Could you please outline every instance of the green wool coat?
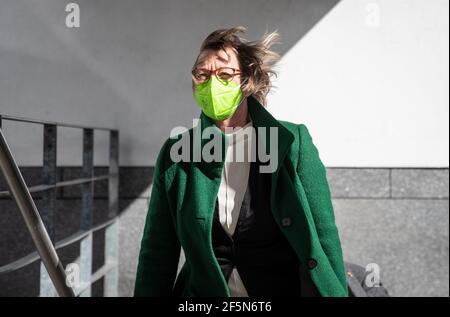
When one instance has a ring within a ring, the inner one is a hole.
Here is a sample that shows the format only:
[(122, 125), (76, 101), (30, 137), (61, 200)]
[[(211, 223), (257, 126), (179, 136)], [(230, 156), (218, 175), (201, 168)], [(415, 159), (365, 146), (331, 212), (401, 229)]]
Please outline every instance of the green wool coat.
[[(202, 150), (209, 139), (202, 139), (200, 143), (193, 142), (194, 131), (201, 131), (214, 125), (213, 121), (201, 113), (200, 118), (201, 130), (193, 128), (173, 139), (167, 139), (158, 156), (154, 172), (152, 191), (142, 239), (134, 293), (135, 296), (230, 296), (226, 281), (213, 252), (211, 235), (213, 214), (222, 174), (223, 160), (208, 162), (202, 160), (194, 162), (174, 162), (170, 157), (171, 146), (184, 136), (190, 139), (190, 157), (192, 157), (196, 144), (200, 144)], [(250, 96), (248, 100), (248, 109), (255, 127), (278, 127), (278, 168), (271, 174), (271, 208), (274, 219), (297, 255), (301, 264), (315, 259), (315, 267), (308, 269), (307, 273), (322, 296), (348, 296), (348, 291), (340, 242), (324, 165), (305, 125), (276, 120), (254, 97)], [(184, 250), (186, 261), (177, 277), (177, 270), (181, 246)], [(281, 220), (290, 217), (290, 225), (284, 227)], [(216, 127), (215, 131), (225, 140), (224, 134)], [(267, 152), (270, 148), (270, 138), (266, 139)], [(225, 142), (222, 148), (222, 158), (225, 157)]]

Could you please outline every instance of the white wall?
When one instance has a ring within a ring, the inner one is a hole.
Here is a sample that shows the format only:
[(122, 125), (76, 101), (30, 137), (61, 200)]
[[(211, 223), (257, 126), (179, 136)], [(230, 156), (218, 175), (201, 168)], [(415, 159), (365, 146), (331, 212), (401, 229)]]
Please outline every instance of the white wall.
[(448, 1), (406, 0), (402, 1), (382, 0), (377, 1), (347, 0), (339, 3), (297, 43), (285, 54), (279, 67), (280, 75), (276, 83), (279, 89), (270, 96), (269, 109), (281, 119), (306, 123), (326, 165), (331, 166), (342, 166), (449, 167), (449, 107), (448, 86), (449, 66)]
[[(0, 113), (74, 123), (115, 127), (121, 130), (120, 165), (148, 166), (153, 164), (162, 142), (175, 125), (190, 126), (199, 113), (191, 94), (189, 72), (201, 42), (208, 33), (217, 28), (241, 24), (249, 27), (247, 38), (254, 39), (268, 29), (279, 29), (283, 42), (278, 48), (284, 56), (280, 66), (279, 89), (271, 98), (271, 109), (278, 117), (308, 124), (325, 163), (329, 166), (448, 166), (448, 1), (407, 0), (371, 1), (379, 4), (381, 19), (379, 28), (367, 27), (364, 22), (367, 1), (307, 0), (235, 0), (163, 0), (126, 2), (117, 0), (80, 0), (81, 26), (78, 30), (65, 27), (65, 0), (0, 0)], [(39, 127), (6, 122), (4, 130), (21, 165), (41, 165), (42, 137)], [(62, 129), (59, 138), (60, 149), (57, 163), (67, 165), (81, 164), (81, 134), (76, 130)], [(96, 136), (95, 164), (106, 163), (106, 134), (101, 133)]]

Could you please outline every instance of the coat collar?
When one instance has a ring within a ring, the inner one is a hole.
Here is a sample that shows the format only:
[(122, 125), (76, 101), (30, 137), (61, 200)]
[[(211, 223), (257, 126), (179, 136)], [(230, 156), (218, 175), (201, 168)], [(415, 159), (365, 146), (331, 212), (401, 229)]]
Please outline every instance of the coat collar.
[[(290, 146), (294, 140), (293, 134), (267, 111), (265, 107), (252, 95), (247, 98), (248, 110), (254, 126), (258, 132), (260, 128), (265, 128), (266, 137), (263, 139), (266, 146), (266, 153), (270, 153), (270, 139), (269, 135), (274, 131), (273, 128), (275, 128), (278, 134), (277, 141), (278, 141), (278, 145), (276, 149), (278, 151), (277, 160), (277, 165), (276, 172), (279, 169)], [(214, 167), (220, 168), (223, 166), (223, 162), (225, 158), (225, 147), (227, 140), (224, 133), (217, 127), (212, 119), (208, 117), (202, 112), (200, 116), (200, 126), (201, 136), (203, 136), (203, 131), (209, 127), (213, 127), (212, 131), (220, 137), (222, 138), (222, 162), (213, 162), (207, 163), (209, 168)], [(204, 145), (210, 141), (213, 137), (212, 135), (210, 138), (201, 138), (201, 149), (203, 149)]]

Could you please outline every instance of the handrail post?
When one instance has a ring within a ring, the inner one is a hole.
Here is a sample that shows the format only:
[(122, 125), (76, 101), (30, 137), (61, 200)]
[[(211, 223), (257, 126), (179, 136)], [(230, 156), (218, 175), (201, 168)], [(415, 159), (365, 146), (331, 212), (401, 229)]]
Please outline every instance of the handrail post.
[[(43, 184), (50, 185), (55, 185), (57, 181), (57, 126), (50, 124), (44, 124), (43, 129)], [(55, 240), (55, 223), (56, 201), (56, 188), (51, 188), (42, 192), (42, 207), (40, 211), (43, 222), (51, 240), (54, 244)], [(53, 285), (44, 266), (41, 263), (40, 284), (40, 297), (48, 297), (55, 296), (55, 290)]]
[[(55, 185), (57, 181), (57, 148), (56, 150), (57, 142), (57, 129), (56, 125), (45, 124), (44, 126), (43, 171), (43, 184), (50, 185)], [(42, 219), (52, 242), (55, 242), (55, 226), (56, 196), (56, 188), (51, 188), (42, 192), (43, 207), (40, 209)]]
[(59, 296), (70, 297), (75, 296), (73, 290), (66, 285), (66, 274), (40, 216), (29, 191), (14, 159), (1, 129), (0, 130), (0, 168), (4, 176), (10, 192), (14, 199), (20, 211), (38, 252), (57, 291)]
[(119, 183), (119, 133), (116, 129), (110, 132), (109, 141), (109, 172), (110, 176), (108, 184), (108, 194), (109, 211), (109, 215), (108, 215), (110, 219), (115, 217), (118, 215), (119, 205), (118, 207), (119, 201), (118, 193)]
[(118, 191), (119, 187), (119, 131), (110, 131), (109, 140), (109, 173), (108, 190), (109, 218), (112, 219), (117, 219), (105, 229), (105, 264), (111, 264), (113, 267), (105, 274), (104, 285), (104, 297), (118, 297), (118, 281), (119, 277), (118, 262), (118, 255), (119, 243), (118, 239), (119, 229), (119, 221), (117, 217), (119, 209), (119, 195)]
[[(90, 297), (91, 295), (92, 257), (93, 237), (91, 232), (89, 235), (81, 241), (80, 250), (80, 277), (82, 286), (89, 284), (80, 295), (83, 297)], [(82, 205), (81, 212), (81, 230), (90, 230), (92, 226), (93, 214), (93, 182), (83, 183), (81, 187), (81, 200)], [(84, 128), (83, 131), (83, 155), (82, 178), (92, 178), (94, 173), (94, 157), (93, 153), (94, 147), (93, 140), (94, 142), (94, 134), (93, 129)]]

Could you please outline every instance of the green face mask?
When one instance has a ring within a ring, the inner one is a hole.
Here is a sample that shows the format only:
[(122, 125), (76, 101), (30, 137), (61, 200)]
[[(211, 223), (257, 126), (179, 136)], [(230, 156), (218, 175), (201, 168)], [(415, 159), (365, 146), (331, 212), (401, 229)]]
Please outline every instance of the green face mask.
[(231, 80), (229, 81), (220, 81), (215, 76), (211, 76), (209, 80), (203, 83), (196, 85), (194, 95), (195, 100), (205, 115), (215, 120), (223, 120), (232, 116), (243, 99), (240, 85)]

